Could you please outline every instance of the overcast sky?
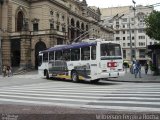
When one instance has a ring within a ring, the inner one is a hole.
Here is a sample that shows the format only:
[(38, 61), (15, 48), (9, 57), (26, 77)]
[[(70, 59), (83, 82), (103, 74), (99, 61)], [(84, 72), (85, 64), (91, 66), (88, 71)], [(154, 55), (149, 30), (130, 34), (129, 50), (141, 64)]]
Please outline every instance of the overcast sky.
[[(120, 6), (124, 6), (133, 5), (133, 4), (132, 0), (86, 0), (89, 7), (90, 6), (95, 6), (101, 8), (115, 7)], [(160, 11), (160, 0), (134, 0), (136, 3), (136, 5), (145, 5), (143, 6), (147, 5), (151, 5), (154, 4), (159, 3), (159, 6), (157, 7), (155, 7), (155, 9)]]

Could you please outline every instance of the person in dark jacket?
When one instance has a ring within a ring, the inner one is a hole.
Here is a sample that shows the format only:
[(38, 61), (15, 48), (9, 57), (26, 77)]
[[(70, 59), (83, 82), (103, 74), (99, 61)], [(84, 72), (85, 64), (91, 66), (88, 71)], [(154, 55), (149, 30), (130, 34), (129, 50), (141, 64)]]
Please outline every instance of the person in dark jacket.
[(149, 67), (147, 62), (146, 62), (144, 67), (145, 69), (145, 74), (149, 73), (148, 72), (148, 69)]
[(135, 78), (137, 78), (137, 74), (139, 74), (139, 78), (141, 78), (141, 65), (139, 61), (136, 61), (135, 66)]

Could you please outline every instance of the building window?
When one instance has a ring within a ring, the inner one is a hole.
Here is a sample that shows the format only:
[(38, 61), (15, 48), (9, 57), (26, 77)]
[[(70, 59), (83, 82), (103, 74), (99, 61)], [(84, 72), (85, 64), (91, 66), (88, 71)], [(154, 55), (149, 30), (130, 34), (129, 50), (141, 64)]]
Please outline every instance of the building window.
[(145, 39), (145, 36), (139, 36), (139, 39)]
[(120, 37), (116, 37), (116, 40), (120, 40)]
[(139, 42), (139, 46), (145, 46), (145, 42)]
[(123, 22), (127, 22), (127, 18), (123, 18), (122, 21)]
[(62, 15), (62, 19), (64, 22), (65, 18), (64, 15)]
[(134, 21), (134, 18), (131, 18), (131, 21)]
[(57, 13), (57, 18), (59, 18), (59, 13)]
[(119, 25), (119, 22), (116, 22), (116, 25)]
[(132, 50), (132, 56), (134, 59), (136, 55), (135, 50)]
[(119, 28), (119, 25), (116, 25), (116, 28)]
[(53, 15), (53, 11), (50, 11), (50, 15)]
[(134, 40), (134, 36), (132, 36), (132, 40)]
[(123, 43), (123, 47), (125, 47), (125, 45), (127, 44)]
[(116, 34), (119, 34), (119, 31), (116, 31)]
[(145, 58), (145, 50), (144, 49), (140, 49), (139, 52), (139, 58)]
[(109, 23), (113, 23), (113, 21), (112, 20), (108, 20)]
[(125, 37), (123, 37), (123, 40), (125, 40)]
[(139, 28), (138, 33), (145, 33), (144, 29), (140, 29)]
[(38, 23), (33, 23), (33, 31), (38, 31)]
[(65, 27), (62, 27), (62, 32), (66, 32), (66, 31)]
[(24, 17), (23, 19), (23, 14), (21, 10), (19, 13), (18, 11), (17, 22), (17, 31), (22, 31), (23, 27), (23, 24), (24, 20), (23, 22)]
[(130, 46), (130, 43), (127, 43), (128, 46)]
[(59, 31), (59, 25), (57, 25), (56, 29), (57, 27), (57, 31)]
[(123, 31), (123, 34), (125, 34), (125, 31)]
[(50, 29), (54, 29), (54, 23), (50, 23)]

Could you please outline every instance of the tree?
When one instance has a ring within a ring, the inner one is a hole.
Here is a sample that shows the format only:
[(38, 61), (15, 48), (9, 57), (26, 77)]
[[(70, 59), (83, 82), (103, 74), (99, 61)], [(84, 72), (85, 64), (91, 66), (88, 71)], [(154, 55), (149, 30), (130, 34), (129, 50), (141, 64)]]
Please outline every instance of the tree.
[(151, 12), (151, 13), (145, 20), (146, 26), (147, 26), (146, 30), (146, 34), (152, 39), (159, 40), (160, 42), (160, 11), (155, 11)]

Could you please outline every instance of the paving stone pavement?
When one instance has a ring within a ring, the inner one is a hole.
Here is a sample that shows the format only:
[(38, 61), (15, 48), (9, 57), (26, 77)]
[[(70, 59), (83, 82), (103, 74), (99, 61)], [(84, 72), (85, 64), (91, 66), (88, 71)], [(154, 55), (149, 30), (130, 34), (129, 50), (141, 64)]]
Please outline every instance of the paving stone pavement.
[(136, 79), (135, 76), (135, 75), (130, 73), (130, 71), (131, 70), (127, 69), (125, 75), (123, 76), (122, 77), (109, 79), (109, 80), (113, 80), (123, 82), (123, 81), (126, 82), (160, 82), (160, 75), (155, 76), (154, 74), (153, 76), (153, 72), (150, 70), (149, 69), (148, 74), (145, 74), (144, 68), (142, 68), (141, 71), (141, 78), (139, 78), (138, 74)]

